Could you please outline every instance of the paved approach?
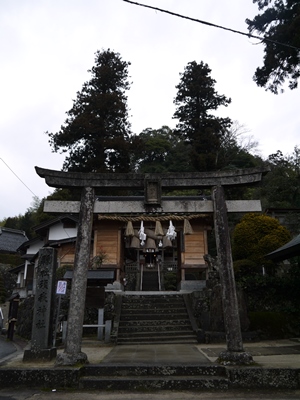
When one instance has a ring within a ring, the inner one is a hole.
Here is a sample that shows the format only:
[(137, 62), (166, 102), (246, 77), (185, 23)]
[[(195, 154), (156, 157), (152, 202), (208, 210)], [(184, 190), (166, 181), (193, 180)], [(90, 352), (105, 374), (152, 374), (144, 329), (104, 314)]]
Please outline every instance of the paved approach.
[(14, 342), (12, 342), (8, 341), (3, 335), (0, 335), (0, 361), (10, 356), (18, 350), (17, 344), (16, 346)]
[[(96, 340), (83, 339), (82, 347), (82, 351), (86, 353), (90, 364), (96, 364), (106, 362), (111, 362), (120, 363), (127, 361), (141, 363), (161, 362), (206, 363), (213, 363), (217, 360), (218, 354), (226, 348), (225, 344), (170, 345), (135, 345), (137, 346), (123, 345), (118, 346), (105, 344)], [(249, 351), (253, 356), (254, 362), (261, 367), (272, 368), (295, 368), (300, 369), (300, 339), (283, 340), (262, 341), (253, 343), (246, 343), (244, 346), (246, 351)], [(19, 349), (12, 353), (11, 357), (6, 357), (0, 360), (0, 368), (8, 368), (32, 366), (34, 365), (22, 361), (24, 349), (26, 343), (16, 337), (13, 344)], [(38, 367), (51, 367), (55, 365), (55, 360), (50, 362), (40, 363)], [(64, 349), (58, 349), (61, 353)]]

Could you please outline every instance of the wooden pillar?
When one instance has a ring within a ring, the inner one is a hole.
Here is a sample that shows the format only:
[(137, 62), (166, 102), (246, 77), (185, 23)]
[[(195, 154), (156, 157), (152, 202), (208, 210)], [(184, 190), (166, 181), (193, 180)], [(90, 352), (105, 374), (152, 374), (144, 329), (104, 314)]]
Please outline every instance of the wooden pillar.
[(181, 281), (185, 281), (185, 268), (182, 267), (181, 270)]
[(93, 255), (91, 256), (95, 257), (97, 256), (97, 252), (98, 240), (98, 230), (96, 229), (94, 229), (94, 235), (93, 250)]
[(90, 254), (94, 201), (94, 189), (90, 187), (84, 187), (82, 190), (78, 229), (75, 254), (74, 267), (71, 292), (68, 319), (67, 332), (64, 353), (59, 354), (56, 359), (56, 365), (73, 365), (77, 363), (87, 363), (87, 355), (81, 351), (81, 346), (83, 325), (87, 279), (88, 267), (90, 259)]
[(219, 269), (222, 292), (222, 297), (224, 321), (227, 346), (227, 350), (219, 354), (219, 361), (234, 364), (248, 364), (253, 362), (251, 354), (245, 352), (243, 347), (237, 297), (233, 267), (231, 246), (227, 215), (227, 209), (225, 199), (224, 190), (222, 186), (215, 186), (212, 191), (212, 195), (214, 207), (214, 219)]
[(116, 272), (116, 280), (117, 282), (121, 282), (120, 273), (120, 269), (121, 268), (117, 267)]
[[(121, 255), (122, 249), (122, 245), (121, 247), (122, 239), (122, 230), (120, 229), (118, 229), (117, 240), (117, 257), (116, 261), (117, 265), (116, 276), (116, 281), (122, 283), (123, 285), (123, 281), (121, 281), (122, 274), (121, 273), (121, 269), (124, 269), (120, 266), (123, 264), (124, 266), (124, 262), (122, 262), (122, 261), (124, 257), (122, 253)], [(122, 271), (123, 275), (124, 278), (124, 271)]]

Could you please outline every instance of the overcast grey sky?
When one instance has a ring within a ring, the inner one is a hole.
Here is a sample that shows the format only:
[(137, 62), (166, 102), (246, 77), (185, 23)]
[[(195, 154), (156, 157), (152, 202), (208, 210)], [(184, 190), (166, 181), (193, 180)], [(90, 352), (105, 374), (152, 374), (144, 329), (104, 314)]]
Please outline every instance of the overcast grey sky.
[[(263, 47), (257, 40), (126, 3), (120, 0), (2, 0), (0, 18), (0, 76), (1, 84), (0, 125), (1, 145), (0, 158), (1, 194), (0, 219), (23, 214), (32, 205), (33, 193), (41, 199), (53, 191), (35, 172), (34, 166), (60, 170), (64, 159), (63, 155), (52, 153), (45, 132), (58, 132), (66, 117), (65, 113), (72, 107), (72, 101), (90, 76), (87, 70), (94, 66), (94, 55), (97, 50), (109, 48), (120, 53), (123, 60), (131, 62), (129, 72), (133, 83), (128, 98), (133, 133), (139, 133), (147, 127), (157, 129), (164, 125), (175, 127), (176, 121), (172, 119), (175, 109), (173, 103), (180, 74), (189, 61), (204, 62), (211, 68), (218, 92), (232, 98), (232, 105), (217, 112), (223, 116), (228, 116), (244, 125), (258, 142), (261, 155), (265, 157), (279, 149), (285, 154), (292, 153), (294, 146), (300, 143), (298, 131), (300, 123), (299, 102), (299, 90), (291, 91), (287, 89), (284, 94), (276, 96), (257, 87), (252, 78), (256, 67), (262, 65)], [(257, 6), (250, 0), (143, 0), (139, 2), (246, 32), (245, 18), (253, 18), (257, 13)]]

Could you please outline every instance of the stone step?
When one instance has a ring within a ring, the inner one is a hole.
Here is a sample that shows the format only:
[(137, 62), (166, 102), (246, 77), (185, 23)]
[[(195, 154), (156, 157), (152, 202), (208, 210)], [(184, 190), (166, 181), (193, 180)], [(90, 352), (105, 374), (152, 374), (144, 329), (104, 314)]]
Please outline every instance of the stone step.
[(145, 309), (143, 308), (127, 309), (122, 308), (122, 313), (127, 315), (138, 314), (145, 314), (145, 313), (154, 315), (159, 314), (165, 314), (163, 315), (170, 314), (176, 315), (178, 314), (182, 314), (186, 313), (186, 308), (182, 307), (182, 308), (175, 307), (177, 308), (161, 308), (154, 307)]
[(136, 345), (137, 344), (171, 344), (169, 343), (178, 344), (196, 344), (198, 343), (196, 339), (194, 334), (184, 335), (177, 334), (171, 335), (156, 335), (152, 334), (147, 336), (140, 336), (136, 335), (134, 338), (129, 336), (121, 337), (123, 336), (118, 335), (117, 343), (120, 344)]
[(132, 321), (149, 320), (153, 320), (153, 321), (157, 320), (161, 321), (166, 320), (164, 321), (174, 320), (175, 317), (177, 321), (178, 320), (186, 320), (188, 315), (184, 314), (179, 314), (175, 315), (169, 314), (164, 315), (160, 314), (151, 314), (153, 313), (145, 315), (140, 314), (122, 315), (121, 316), (120, 321)]
[(183, 314), (187, 314), (187, 311), (185, 307), (157, 307), (153, 306), (152, 308), (122, 308), (122, 312), (128, 314), (143, 314), (141, 313), (148, 314), (150, 313), (155, 314)]
[(173, 331), (154, 331), (142, 332), (138, 331), (132, 332), (119, 332), (117, 340), (118, 344), (124, 343), (129, 344), (134, 344), (134, 345), (139, 343), (144, 344), (157, 343), (155, 344), (178, 343), (191, 343), (195, 344), (198, 343), (196, 335), (192, 330), (181, 331), (175, 330)]
[(138, 299), (139, 299), (144, 303), (150, 302), (153, 303), (157, 302), (160, 303), (164, 302), (165, 303), (173, 303), (178, 301), (182, 302), (183, 301), (182, 296), (174, 295), (161, 295), (157, 294), (139, 295), (141, 296), (135, 295), (130, 295), (124, 294), (123, 297), (123, 301), (126, 303), (139, 303)]
[(117, 344), (156, 343), (197, 343), (197, 338), (195, 333), (192, 328), (190, 320), (187, 311), (183, 296), (178, 294), (172, 295), (149, 295), (124, 295), (122, 298), (122, 306), (118, 329)]
[(162, 341), (156, 341), (152, 340), (140, 342), (132, 341), (122, 342), (118, 343), (119, 346), (136, 345), (150, 345), (155, 346), (160, 344), (164, 344), (175, 345), (179, 344), (194, 345), (198, 343), (194, 340), (189, 339), (185, 340), (181, 339), (182, 340), (177, 340), (176, 338), (169, 341), (165, 341), (161, 340)]
[(169, 309), (176, 308), (180, 309), (185, 308), (185, 304), (182, 302), (176, 302), (172, 303), (168, 302), (167, 303), (163, 302), (155, 302), (151, 303), (136, 302), (134, 303), (123, 303), (122, 305), (123, 309), (129, 310), (144, 309), (150, 309), (154, 308), (159, 309)]
[(121, 338), (120, 343), (118, 343), (119, 346), (136, 345), (150, 345), (155, 346), (160, 344), (179, 345), (177, 344), (183, 345), (181, 344), (190, 345), (194, 345), (198, 343), (194, 341), (196, 340), (189, 339), (185, 339), (177, 340), (175, 337), (175, 339), (163, 341), (164, 340), (157, 341), (148, 339), (150, 340), (148, 341), (131, 341), (129, 340), (125, 342), (126, 341), (123, 342)]
[(221, 365), (208, 363), (209, 364), (182, 364), (177, 362), (170, 364), (164, 362), (160, 363), (152, 363), (147, 365), (143, 365), (128, 363), (117, 364), (113, 363), (89, 364), (84, 366), (81, 370), (84, 376), (118, 376), (122, 377), (127, 376), (181, 376), (197, 376), (201, 375), (206, 376), (221, 376), (225, 377), (227, 376), (225, 367)]
[[(138, 328), (138, 332), (142, 333), (147, 332), (147, 333), (160, 332), (168, 332), (181, 331), (179, 332), (186, 331), (191, 331), (191, 328), (189, 324), (184, 324), (186, 325), (161, 325), (151, 326), (153, 325), (143, 326), (139, 325)], [(137, 331), (137, 327), (135, 326), (131, 326), (129, 327), (125, 325), (123, 325), (122, 327), (121, 325), (120, 335), (125, 333), (128, 334), (133, 333)], [(120, 326), (119, 324), (119, 328), (120, 330)]]
[[(183, 303), (184, 301), (182, 297), (179, 297), (174, 295), (170, 296), (161, 295), (151, 295), (139, 296), (123, 295), (122, 299), (124, 303), (133, 303), (131, 304), (137, 303), (141, 304), (140, 303), (144, 304), (149, 303), (166, 303), (164, 304), (172, 303), (176, 303), (178, 302)], [(137, 300), (140, 299), (140, 301)]]
[(153, 336), (158, 337), (168, 337), (171, 335), (176, 335), (176, 337), (186, 335), (190, 335), (194, 338), (195, 338), (194, 333), (191, 329), (181, 330), (174, 329), (174, 330), (169, 331), (171, 330), (165, 331), (167, 330), (153, 331), (131, 331), (127, 332), (123, 331), (119, 333), (118, 338), (121, 338), (128, 337), (132, 339), (135, 337), (140, 337), (140, 338), (144, 337), (148, 338)]
[(171, 301), (166, 302), (162, 301), (154, 301), (150, 302), (146, 300), (143, 302), (141, 299), (138, 303), (138, 301), (134, 302), (129, 302), (123, 301), (123, 306), (124, 306), (129, 309), (141, 308), (148, 309), (153, 307), (160, 308), (181, 307), (185, 307), (185, 305), (183, 301), (175, 301), (169, 302)]
[[(147, 327), (159, 327), (163, 325), (163, 326), (169, 327), (176, 326), (178, 327), (191, 326), (190, 322), (188, 318), (184, 319), (182, 319), (178, 320), (168, 319), (164, 325), (162, 324), (162, 320), (140, 320), (138, 321), (138, 325), (140, 328)], [(137, 326), (137, 321), (135, 320), (130, 320), (128, 321), (120, 321), (119, 326), (119, 327), (126, 328), (136, 327)]]
[(159, 302), (157, 303), (164, 302), (165, 304), (170, 303), (179, 302), (183, 303), (183, 299), (181, 295), (152, 295), (148, 294), (150, 295), (123, 295), (122, 299), (123, 303), (137, 303), (139, 304), (142, 303), (144, 304), (148, 302), (154, 303), (152, 302)]
[(200, 376), (195, 377), (185, 376), (168, 376), (160, 377), (156, 376), (130, 377), (123, 377), (108, 376), (104, 377), (81, 377), (78, 388), (86, 390), (142, 390), (142, 391), (150, 389), (161, 390), (200, 390), (198, 389), (206, 390), (211, 390), (215, 389), (222, 390), (228, 389), (229, 385), (229, 379), (222, 377)]

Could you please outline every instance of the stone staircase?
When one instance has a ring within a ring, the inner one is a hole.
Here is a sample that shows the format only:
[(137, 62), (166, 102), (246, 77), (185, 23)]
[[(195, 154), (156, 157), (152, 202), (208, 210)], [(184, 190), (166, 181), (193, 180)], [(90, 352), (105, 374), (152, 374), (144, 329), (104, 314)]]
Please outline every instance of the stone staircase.
[(122, 303), (117, 336), (116, 340), (117, 344), (165, 344), (169, 343), (186, 344), (197, 344), (197, 335), (194, 323), (194, 330), (191, 322), (184, 298), (182, 294), (174, 293), (176, 294), (139, 294), (129, 295), (127, 294), (122, 296)]
[(142, 391), (151, 389), (162, 390), (224, 390), (229, 388), (229, 380), (227, 376), (225, 367), (214, 365), (207, 366), (174, 364), (170, 365), (155, 364), (143, 365), (121, 364), (116, 365), (109, 363), (104, 363), (100, 365), (88, 365), (83, 368), (81, 377), (79, 383), (79, 388), (86, 390), (142, 390)]

